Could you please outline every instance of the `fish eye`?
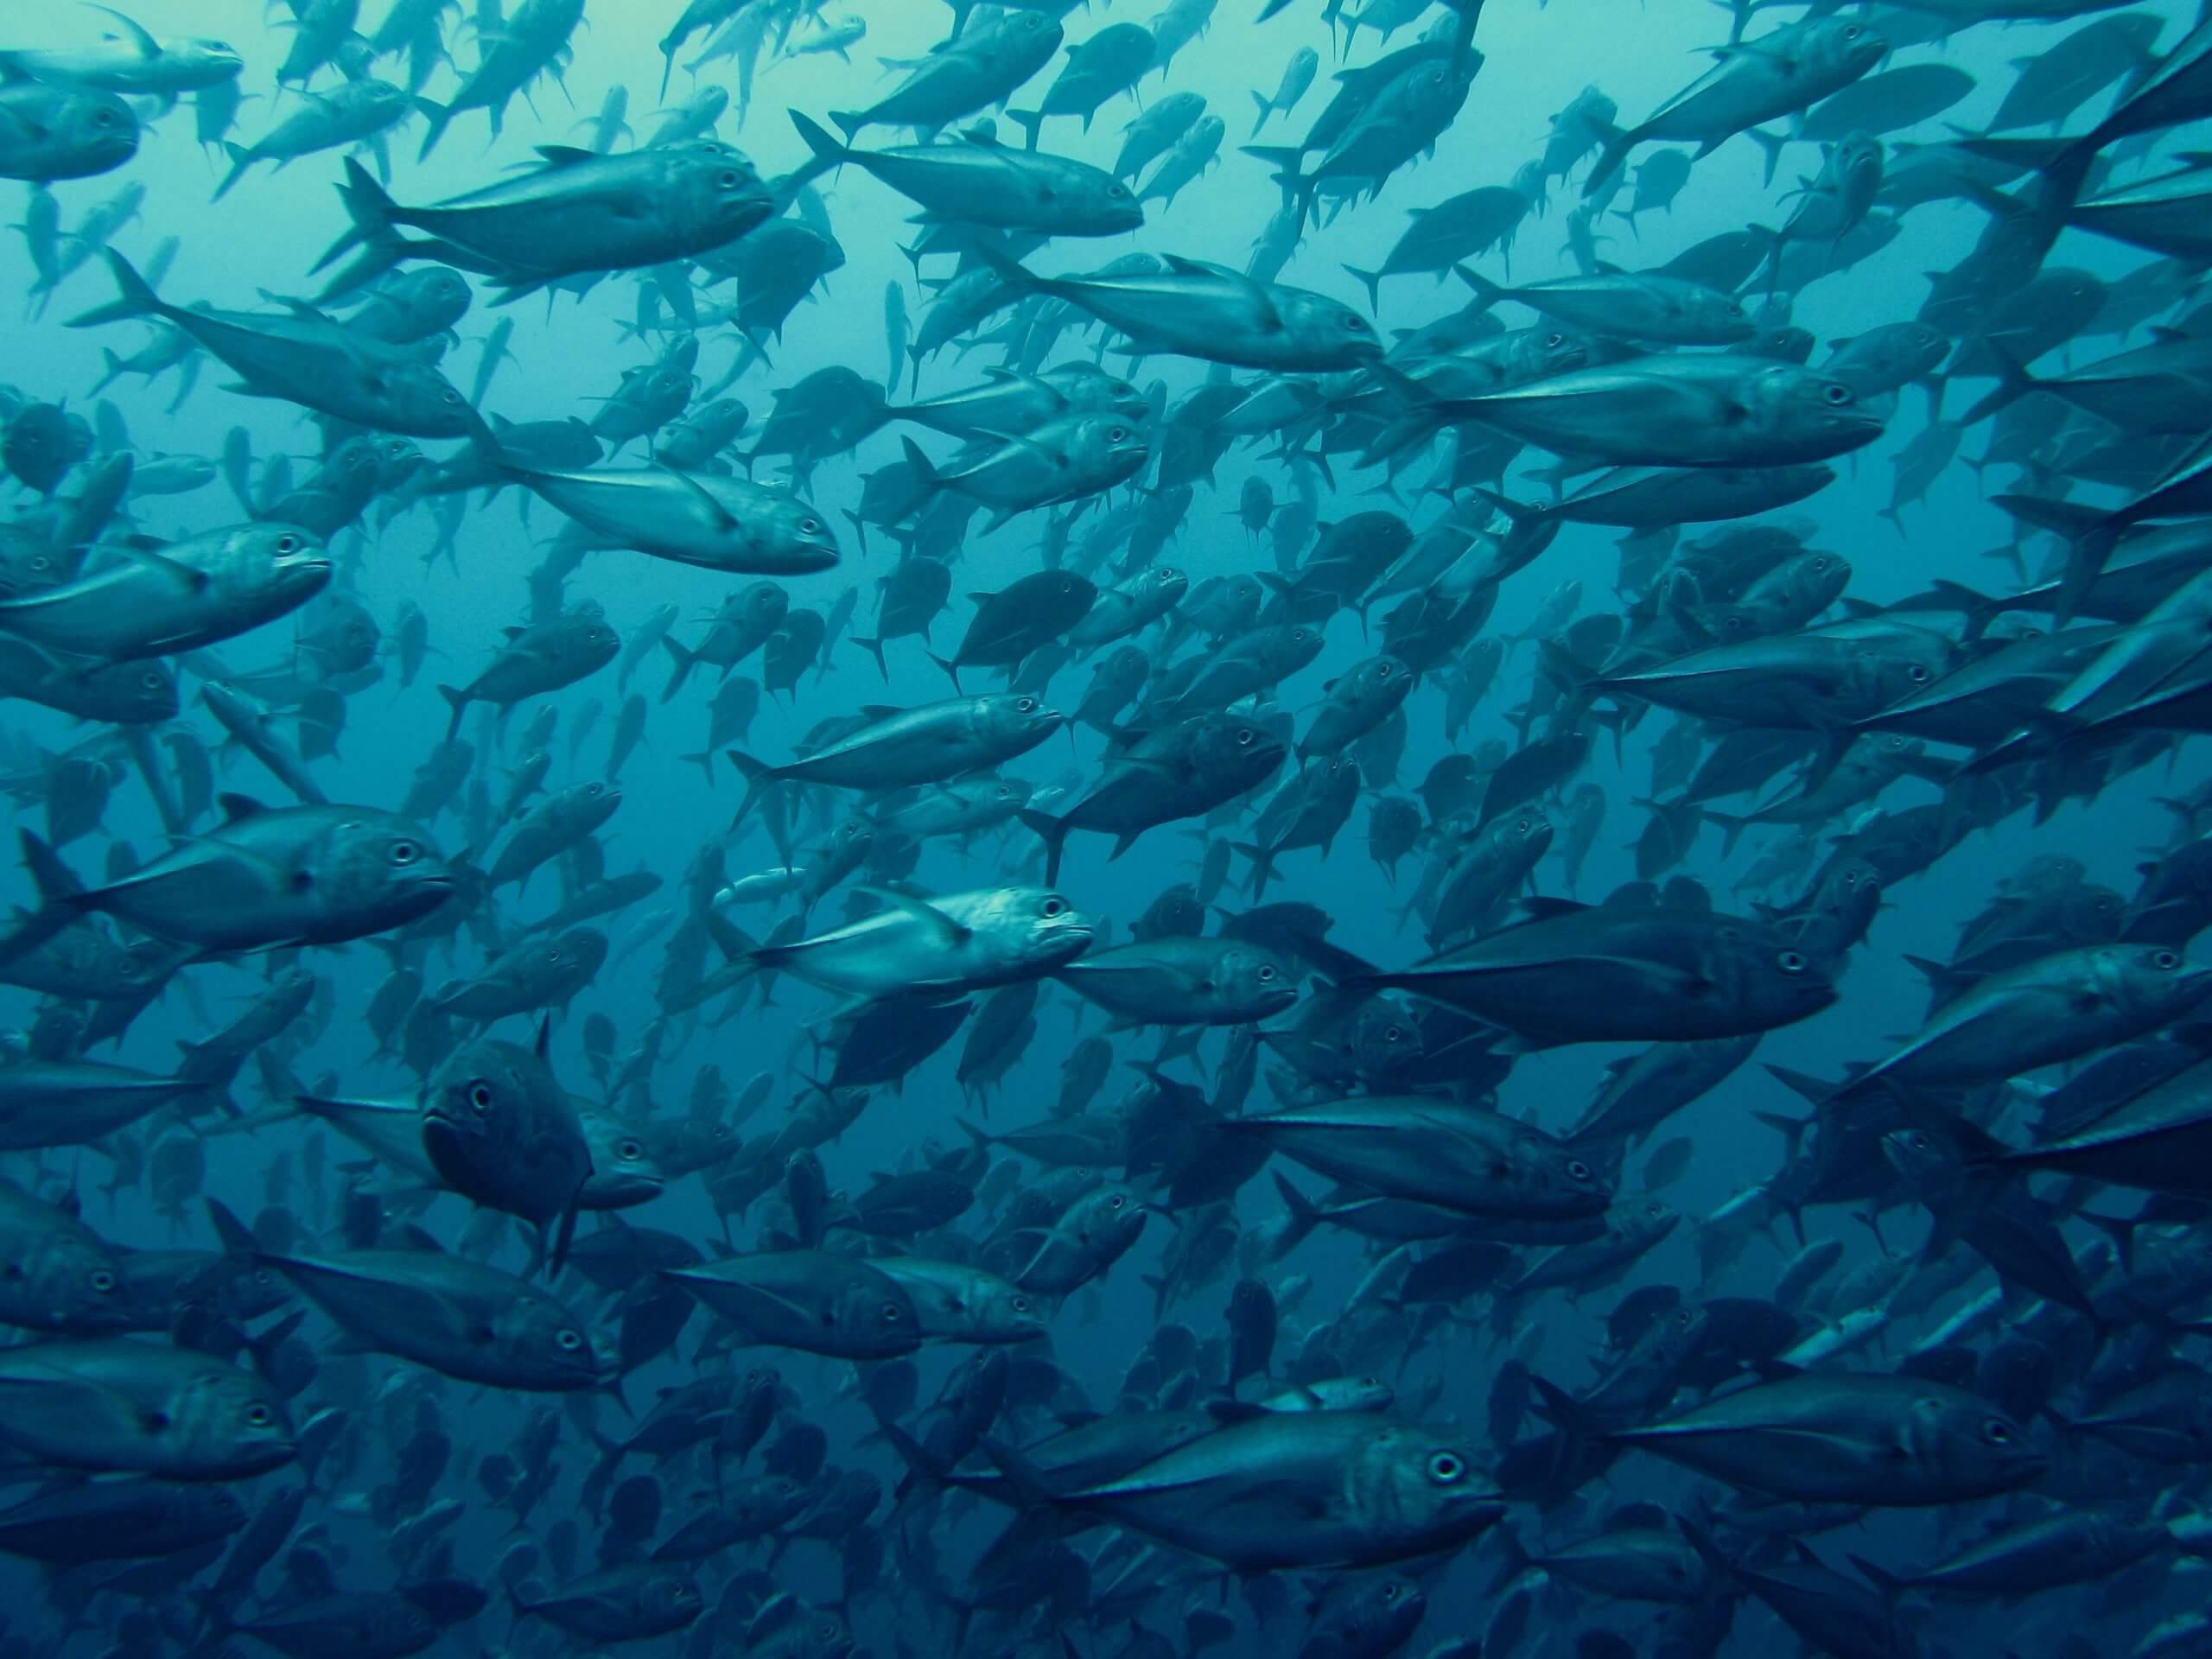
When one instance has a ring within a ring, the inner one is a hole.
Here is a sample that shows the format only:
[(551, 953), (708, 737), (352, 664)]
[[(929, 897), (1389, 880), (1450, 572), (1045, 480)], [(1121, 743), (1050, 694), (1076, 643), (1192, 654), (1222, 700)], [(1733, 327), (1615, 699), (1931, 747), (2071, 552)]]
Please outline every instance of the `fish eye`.
[(1400, 1598), (1400, 1586), (1394, 1583), (1384, 1586), (1382, 1599), (1387, 1603), (1394, 1603)]
[(564, 1327), (556, 1333), (554, 1339), (556, 1346), (566, 1351), (575, 1351), (583, 1346), (583, 1338), (575, 1329)]
[(1386, 680), (1391, 676), (1392, 669), (1389, 664), (1385, 663), (1377, 665), (1377, 678)]
[(880, 1310), (881, 1317), (886, 1323), (896, 1323), (901, 1319), (901, 1311), (898, 1305), (886, 1301), (882, 1306)]
[(1546, 334), (1543, 343), (1546, 347), (1554, 349), (1563, 346), (1567, 342), (1567, 337), (1562, 333), (1555, 331)]
[(2153, 965), (2161, 969), (2170, 970), (2180, 965), (2181, 958), (2178, 953), (2170, 950), (2161, 950), (2154, 954), (2152, 960)]
[(1807, 959), (1802, 953), (1793, 950), (1784, 950), (1777, 954), (1777, 963), (1783, 973), (1794, 976), (1802, 973), (1808, 965)]
[(739, 187), (741, 182), (741, 175), (734, 170), (726, 170), (718, 176), (717, 183), (720, 188), (726, 189), (734, 189)]
[(1117, 182), (1109, 186), (1108, 194), (1110, 199), (1119, 200), (1126, 197), (1128, 194), (1125, 187)]
[(1580, 1159), (1568, 1160), (1566, 1168), (1571, 1179), (1578, 1182), (1586, 1182), (1592, 1179), (1593, 1173), (1590, 1166)]
[(1109, 442), (1117, 443), (1125, 441), (1128, 435), (1127, 429), (1118, 425), (1109, 429), (1108, 435)]
[(90, 1283), (94, 1290), (104, 1294), (114, 1291), (118, 1281), (113, 1273), (105, 1269), (98, 1269), (90, 1276)]
[(1054, 895), (1045, 899), (1040, 907), (1040, 914), (1047, 918), (1055, 918), (1065, 912), (1068, 907), (1063, 899)]
[(288, 554), (297, 550), (300, 545), (300, 538), (288, 534), (278, 537), (274, 544), (276, 551), (280, 555)]
[(1024, 696), (1017, 701), (1016, 707), (1018, 712), (1026, 713), (1032, 712), (1036, 709), (1037, 705), (1033, 698)]
[(1825, 402), (1833, 406), (1842, 406), (1853, 401), (1854, 395), (1851, 388), (1840, 383), (1831, 382), (1823, 386), (1821, 395)]
[(1027, 1314), (1031, 1311), (1031, 1304), (1027, 1297), (1018, 1295), (1012, 1299), (1011, 1306), (1016, 1313)]
[(1982, 1427), (1983, 1438), (1990, 1444), (1998, 1446), (2006, 1446), (2012, 1444), (2015, 1437), (2011, 1425), (2003, 1420), (1993, 1417), (1985, 1421)]
[(1432, 1481), (1440, 1484), (1454, 1484), (1464, 1477), (1465, 1471), (1465, 1461), (1454, 1452), (1439, 1452), (1431, 1455), (1427, 1463), (1427, 1473)]
[(1276, 970), (1272, 965), (1263, 964), (1257, 969), (1257, 978), (1263, 983), (1273, 982), (1276, 976)]
[(449, 406), (459, 405), (463, 400), (456, 390), (449, 388), (442, 393), (442, 400)]
[(418, 855), (418, 849), (410, 842), (403, 840), (394, 843), (390, 852), (391, 861), (399, 866), (413, 862)]
[(644, 1149), (639, 1142), (633, 1139), (628, 1139), (619, 1143), (616, 1148), (619, 1159), (633, 1161), (641, 1159), (644, 1154)]
[(1690, 1327), (1693, 1323), (1693, 1317), (1690, 1310), (1683, 1309), (1677, 1312), (1675, 1318), (1678, 1326), (1686, 1329)]
[(1912, 664), (1908, 671), (1909, 677), (1916, 683), (1925, 683), (1930, 677), (1929, 671), (1923, 664)]
[(1863, 31), (1859, 25), (1847, 25), (1842, 32), (1845, 41), (1854, 41), (1860, 37)]
[(1249, 728), (1240, 728), (1236, 736), (1236, 741), (1240, 747), (1248, 747), (1254, 741), (1255, 734)]
[(162, 677), (156, 673), (148, 672), (141, 676), (140, 683), (145, 689), (150, 690), (160, 689), (164, 683)]
[(275, 1420), (274, 1414), (267, 1404), (257, 1402), (249, 1407), (245, 1414), (245, 1421), (249, 1426), (257, 1428), (270, 1427)]
[(1385, 1042), (1394, 1044), (1402, 1040), (1402, 1033), (1399, 1027), (1392, 1026), (1386, 1028), (1383, 1033)]
[(1120, 1194), (1116, 1194), (1109, 1199), (1109, 1206), (1115, 1210), (1120, 1210), (1125, 1206), (1126, 1199), (1124, 1196)]
[(799, 527), (802, 532), (808, 535), (818, 534), (822, 527), (819, 521), (810, 517), (801, 521)]

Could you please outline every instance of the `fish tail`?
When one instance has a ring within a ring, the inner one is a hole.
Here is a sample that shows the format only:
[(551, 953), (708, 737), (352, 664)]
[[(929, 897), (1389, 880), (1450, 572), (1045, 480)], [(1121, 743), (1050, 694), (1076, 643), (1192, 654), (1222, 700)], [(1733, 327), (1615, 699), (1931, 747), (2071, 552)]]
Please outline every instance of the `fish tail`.
[(419, 95), (413, 99), (416, 109), (427, 118), (429, 124), (418, 156), (418, 163), (424, 160), (442, 137), (454, 113), (451, 106)]
[[(788, 111), (792, 123), (811, 153), (812, 160), (808, 173), (817, 174), (842, 165), (854, 156), (850, 147), (851, 131), (848, 131), (846, 142), (841, 143), (817, 123), (796, 109)], [(833, 112), (831, 118), (842, 128), (850, 115)]]
[(12, 962), (62, 931), (86, 906), (86, 888), (43, 839), (27, 829), (19, 832), (25, 866), (37, 887), (41, 902), (38, 911), (26, 917), (16, 931), (0, 942), (0, 965)]
[(230, 170), (219, 183), (210, 200), (220, 200), (235, 185), (251, 166), (254, 158), (248, 149), (238, 143), (226, 142), (224, 146), (232, 162)]
[(772, 783), (772, 768), (741, 751), (732, 748), (725, 751), (726, 756), (746, 780), (747, 791), (733, 820), (733, 831), (747, 817), (762, 791)]
[(1991, 416), (2044, 385), (2000, 343), (1985, 337), (1981, 343), (1997, 365), (2000, 385), (1981, 398), (1962, 419), (1961, 424), (1970, 426)]
[(932, 663), (947, 673), (952, 683), (956, 696), (963, 696), (958, 677), (958, 667), (957, 663), (932, 652), (926, 652)]
[(351, 222), (349, 229), (325, 251), (310, 270), (319, 272), (353, 248), (363, 248), (361, 253), (324, 284), (317, 302), (326, 302), (363, 286), (397, 264), (407, 252), (407, 245), (395, 227), (397, 204), (357, 159), (347, 157), (345, 181), (337, 187)]
[(451, 743), (457, 735), (464, 711), (470, 699), (463, 690), (448, 684), (440, 683), (436, 688), (439, 693), (448, 703), (452, 712), (445, 742)]
[(1024, 809), (1018, 814), (1019, 819), (1044, 842), (1046, 853), (1046, 886), (1052, 887), (1057, 883), (1068, 826), (1065, 820), (1038, 810)]
[(878, 663), (880, 671), (885, 683), (888, 683), (887, 664), (884, 649), (884, 640), (880, 638), (853, 636), (851, 643), (868, 651)]
[(1599, 134), (1603, 143), (1600, 154), (1586, 182), (1584, 194), (1586, 198), (1594, 194), (1618, 172), (1637, 140), (1636, 130), (1624, 130), (1611, 123), (1585, 116), (1586, 123)]
[(1286, 1178), (1279, 1173), (1274, 1175), (1274, 1183), (1290, 1216), (1290, 1222), (1277, 1249), (1278, 1259), (1287, 1254), (1318, 1228), (1324, 1218), (1321, 1211)]
[(1250, 95), (1259, 112), (1250, 136), (1255, 138), (1275, 111), (1270, 99), (1254, 90)]
[(1008, 108), (1006, 112), (1009, 118), (1024, 129), (1027, 135), (1026, 149), (1033, 152), (1038, 148), (1044, 113), (1040, 111), (1020, 111)]
[(661, 697), (661, 702), (665, 703), (674, 697), (697, 664), (697, 654), (679, 644), (671, 637), (663, 635), (660, 642), (671, 656), (676, 665), (671, 679)]
[(1772, 186), (1783, 150), (1789, 141), (1786, 136), (1778, 136), (1754, 128), (1747, 130), (1745, 135), (1761, 148), (1764, 154), (1763, 186), (1769, 188)]
[(164, 308), (155, 291), (124, 257), (111, 249), (105, 251), (105, 256), (118, 289), (118, 299), (68, 319), (65, 326), (74, 328), (96, 326), (108, 322), (162, 314)]
[(1379, 309), (1379, 290), (1380, 273), (1345, 264), (1342, 268), (1362, 283), (1369, 293), (1370, 310)]

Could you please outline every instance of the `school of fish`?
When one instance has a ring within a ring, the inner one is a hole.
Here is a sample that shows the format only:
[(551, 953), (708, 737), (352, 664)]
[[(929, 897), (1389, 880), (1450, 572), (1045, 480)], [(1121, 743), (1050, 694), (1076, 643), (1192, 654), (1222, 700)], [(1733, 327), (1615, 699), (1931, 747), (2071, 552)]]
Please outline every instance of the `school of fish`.
[(2212, 3), (2132, 0), (224, 0), (168, 33), (102, 4), (0, 9), (0, 178), (16, 181), (24, 304), (0, 372), (0, 766), (19, 847), (0, 962), (0, 1659), (466, 1656), (1620, 1659), (2212, 1655)]

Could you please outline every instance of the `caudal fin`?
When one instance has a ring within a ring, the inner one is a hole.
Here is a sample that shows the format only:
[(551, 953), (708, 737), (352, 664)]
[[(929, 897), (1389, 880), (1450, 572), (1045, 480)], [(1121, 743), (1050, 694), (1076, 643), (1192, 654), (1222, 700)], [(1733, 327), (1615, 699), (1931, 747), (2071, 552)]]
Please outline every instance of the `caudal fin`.
[(1586, 117), (1585, 121), (1601, 136), (1603, 148), (1586, 181), (1584, 194), (1586, 199), (1598, 193), (1620, 168), (1638, 139), (1638, 134), (1633, 130), (1624, 130), (1612, 124)]
[(1068, 826), (1065, 820), (1038, 810), (1022, 809), (1018, 815), (1021, 822), (1044, 842), (1046, 853), (1046, 887), (1053, 887), (1057, 885)]
[(317, 261), (311, 270), (320, 271), (346, 253), (359, 247), (359, 254), (327, 283), (317, 297), (318, 304), (358, 289), (396, 266), (406, 254), (409, 246), (396, 229), (397, 204), (357, 159), (346, 158), (346, 178), (337, 188), (352, 224)]
[(887, 685), (888, 682), (887, 664), (884, 649), (884, 641), (880, 638), (853, 636), (851, 643), (868, 651), (878, 663), (880, 672)]
[(747, 791), (733, 819), (732, 831), (742, 823), (763, 791), (775, 782), (772, 768), (742, 752), (731, 748), (725, 751), (726, 756), (746, 780)]
[(445, 741), (450, 744), (457, 735), (465, 709), (470, 699), (466, 692), (451, 685), (441, 683), (436, 688), (439, 693), (448, 703), (451, 709), (451, 715)]
[(684, 683), (698, 663), (697, 654), (679, 644), (671, 637), (663, 635), (660, 643), (671, 655), (675, 664), (674, 671), (660, 700), (664, 704), (671, 700)]
[(162, 314), (163, 307), (156, 292), (121, 254), (110, 248), (104, 254), (118, 289), (118, 299), (68, 319), (65, 326), (74, 328)]
[(13, 933), (0, 940), (0, 966), (11, 963), (58, 934), (86, 909), (86, 893), (82, 884), (44, 840), (27, 829), (19, 832), (24, 863), (40, 894), (41, 909), (24, 918)]

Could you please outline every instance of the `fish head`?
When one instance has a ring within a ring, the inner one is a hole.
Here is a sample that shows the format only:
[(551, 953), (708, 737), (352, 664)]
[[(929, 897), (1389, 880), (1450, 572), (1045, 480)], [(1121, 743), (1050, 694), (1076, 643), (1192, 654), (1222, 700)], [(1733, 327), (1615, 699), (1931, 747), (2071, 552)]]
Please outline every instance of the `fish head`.
[(1373, 323), (1352, 307), (1325, 296), (1304, 290), (1276, 289), (1272, 291), (1286, 335), (1298, 341), (1308, 354), (1324, 357), (1345, 365), (1380, 359), (1385, 347)]
[(1230, 779), (1249, 779), (1253, 785), (1265, 779), (1281, 766), (1288, 752), (1283, 741), (1254, 720), (1223, 715), (1196, 717), (1190, 734), (1191, 767), (1194, 773)]
[(855, 1351), (885, 1357), (912, 1351), (921, 1341), (921, 1325), (917, 1310), (905, 1288), (880, 1271), (865, 1268), (847, 1276), (833, 1294), (829, 1321)]
[(1837, 1000), (1834, 976), (1839, 963), (1817, 957), (1781, 930), (1767, 925), (1725, 926), (1714, 938), (1714, 957), (1707, 962), (1708, 977), (1724, 987), (1738, 1009), (1759, 1030), (1806, 1018)]
[(1681, 1217), (1673, 1206), (1655, 1198), (1643, 1198), (1628, 1204), (1617, 1205), (1611, 1218), (1614, 1230), (1623, 1237), (1640, 1241), (1662, 1239), (1673, 1231)]
[(377, 465), (376, 488), (380, 491), (395, 490), (406, 483), (425, 463), (426, 458), (417, 445), (408, 438), (386, 434), (378, 440), (375, 448)]
[(2172, 946), (2155, 944), (2113, 944), (2096, 950), (2096, 976), (2112, 1002), (2161, 1026), (2189, 1011), (2212, 992), (2212, 966), (2195, 963)]
[(807, 574), (831, 569), (838, 563), (842, 554), (827, 515), (810, 504), (795, 496), (779, 502), (765, 518), (765, 541), (774, 568), (787, 569), (795, 574)]
[(1111, 1185), (1091, 1191), (1071, 1203), (1058, 1228), (1087, 1253), (1096, 1255), (1117, 1255), (1133, 1244), (1142, 1230), (1147, 1211), (1135, 1192), (1126, 1185)]
[(1937, 1484), (1962, 1498), (2017, 1490), (2038, 1479), (2050, 1468), (2050, 1459), (2033, 1446), (2024, 1429), (2006, 1413), (1974, 1393), (1933, 1383), (1910, 1405), (1901, 1440), (1907, 1459)]
[(993, 1275), (979, 1275), (970, 1297), (969, 1311), (972, 1330), (995, 1342), (1024, 1342), (1046, 1336), (1045, 1310), (1035, 1297), (1011, 1282)]
[(181, 1380), (170, 1403), (168, 1433), (181, 1441), (181, 1460), (194, 1467), (221, 1471), (226, 1476), (238, 1477), (270, 1471), (293, 1460), (297, 1452), (297, 1436), (279, 1394), (257, 1374), (212, 1359)]
[(514, 1044), (486, 1039), (462, 1046), (424, 1093), (423, 1135), (425, 1149), (442, 1173), (457, 1185), (469, 1184), (469, 1169), (505, 1164), (529, 1134), (536, 1111), (536, 1092), (539, 1081), (529, 1062), (534, 1058)]
[(97, 1238), (79, 1228), (57, 1228), (19, 1243), (15, 1254), (15, 1272), (23, 1282), (22, 1303), (37, 1316), (34, 1328), (87, 1333), (130, 1329), (137, 1313), (128, 1279), (115, 1257)]
[(118, 167), (135, 155), (140, 142), (141, 124), (127, 101), (111, 92), (86, 90), (69, 92), (60, 98), (46, 124), (57, 150), (69, 157), (70, 164), (99, 172)]
[(1951, 1191), (1965, 1177), (1966, 1166), (1959, 1147), (1948, 1136), (1931, 1128), (1909, 1126), (1888, 1132), (1882, 1137), (1881, 1152), (1903, 1184), (1915, 1194), (1932, 1197)]
[(779, 584), (772, 581), (761, 581), (751, 584), (734, 598), (734, 607), (746, 624), (757, 628), (772, 628), (780, 623), (791, 608), (788, 592)]
[(174, 674), (158, 659), (149, 658), (99, 666), (86, 670), (78, 683), (88, 710), (97, 710), (97, 716), (119, 724), (151, 724), (172, 719), (179, 710), (178, 688)]
[(1856, 79), (1872, 71), (1891, 50), (1889, 41), (1859, 22), (1832, 19), (1805, 25), (1800, 34), (1795, 55), (1797, 61), (1822, 79)]
[(1119, 179), (1105, 177), (1094, 181), (1086, 180), (1084, 221), (1087, 228), (1095, 227), (1093, 233), (1116, 233), (1139, 230), (1145, 223), (1144, 208), (1134, 192)]
[(245, 60), (243, 55), (227, 41), (212, 37), (191, 37), (166, 41), (162, 48), (162, 55), (189, 71), (192, 80), (230, 79), (242, 73)]
[(385, 918), (384, 926), (397, 926), (429, 914), (452, 894), (460, 880), (454, 867), (416, 827), (396, 816), (364, 810), (334, 824), (324, 840), (315, 885), (329, 913)]
[(497, 449), (496, 435), (467, 398), (438, 369), (421, 363), (398, 363), (378, 372), (375, 382), (391, 426), (421, 436), (474, 438), (488, 449)]
[(1097, 933), (1096, 922), (1077, 911), (1061, 893), (1047, 889), (1009, 887), (991, 893), (969, 919), (974, 931), (990, 937), (993, 955), (1040, 972), (1073, 960), (1089, 949)]
[(1298, 975), (1281, 957), (1255, 945), (1241, 943), (1222, 954), (1220, 970), (1230, 993), (1229, 1001), (1238, 1007), (1255, 1010), (1249, 1017), (1255, 1020), (1266, 1019), (1295, 1004), (1300, 995)]
[(1840, 454), (1864, 446), (1879, 436), (1885, 425), (1883, 415), (1847, 381), (1790, 363), (1776, 361), (1749, 379), (1745, 399), (1753, 420), (1776, 445), (1801, 455)]
[(1475, 1477), (1473, 1460), (1461, 1445), (1423, 1427), (1377, 1418), (1352, 1456), (1345, 1485), (1351, 1516), (1363, 1535), (1363, 1554), (1371, 1546), (1374, 1560), (1402, 1559), (1421, 1546), (1469, 1536), (1502, 1513), (1492, 1493)]
[(1025, 693), (984, 694), (974, 699), (976, 723), (978, 734), (995, 747), (1001, 743), (1033, 746), (1046, 738), (1065, 721), (1064, 715), (1046, 706), (1041, 698)]
[(1534, 864), (1549, 848), (1555, 829), (1546, 812), (1530, 804), (1499, 817), (1484, 832), (1495, 857), (1511, 867)]
[(747, 156), (730, 146), (712, 139), (672, 146), (664, 164), (670, 171), (663, 207), (692, 232), (719, 235), (721, 241), (731, 241), (766, 220), (775, 210), (775, 197)]
[(572, 1313), (550, 1296), (536, 1291), (513, 1296), (493, 1314), (489, 1342), (512, 1375), (528, 1376), (535, 1386), (550, 1390), (587, 1389), (594, 1385), (611, 1369)]
[(237, 596), (302, 602), (328, 584), (333, 569), (327, 548), (320, 538), (299, 525), (272, 522), (238, 526), (227, 535), (209, 561), (208, 575), (226, 591)]

